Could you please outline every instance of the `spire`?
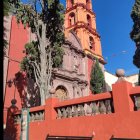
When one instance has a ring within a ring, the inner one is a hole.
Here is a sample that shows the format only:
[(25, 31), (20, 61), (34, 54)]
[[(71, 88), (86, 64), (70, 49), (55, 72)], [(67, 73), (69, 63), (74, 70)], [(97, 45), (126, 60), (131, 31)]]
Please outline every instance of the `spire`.
[(67, 0), (66, 3), (65, 21), (65, 35), (68, 39), (69, 35), (69, 33), (72, 29), (74, 31), (80, 40), (82, 45), (83, 50), (87, 53), (102, 59), (103, 60), (101, 47), (100, 38), (100, 37), (96, 30), (96, 23), (95, 14), (92, 10), (92, 4), (91, 0)]

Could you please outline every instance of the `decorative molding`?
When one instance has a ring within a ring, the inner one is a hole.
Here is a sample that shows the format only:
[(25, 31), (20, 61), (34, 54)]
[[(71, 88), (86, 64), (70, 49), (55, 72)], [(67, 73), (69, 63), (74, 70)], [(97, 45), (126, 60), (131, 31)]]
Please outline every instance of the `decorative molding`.
[(59, 107), (56, 108), (57, 114), (57, 119), (68, 118), (82, 116), (92, 116), (100, 114), (108, 114), (113, 113), (113, 108), (111, 99), (106, 99), (102, 100), (96, 101), (81, 103), (67, 106)]
[[(102, 38), (101, 37), (97, 31), (95, 30), (97, 29), (94, 29), (91, 27), (86, 23), (82, 21), (79, 21), (74, 24), (75, 25), (70, 26), (67, 28), (65, 29), (69, 29), (73, 27), (75, 28), (72, 30), (75, 30), (79, 28), (83, 28), (87, 30), (92, 34), (98, 37), (98, 38)], [(78, 25), (79, 24), (81, 25)]]
[(88, 9), (86, 5), (82, 3), (76, 3), (75, 6), (71, 7), (72, 8), (67, 8), (65, 12), (65, 14), (66, 14), (71, 11), (77, 8), (78, 7), (82, 7), (90, 13), (90, 14), (95, 16), (96, 18), (96, 15), (92, 10)]

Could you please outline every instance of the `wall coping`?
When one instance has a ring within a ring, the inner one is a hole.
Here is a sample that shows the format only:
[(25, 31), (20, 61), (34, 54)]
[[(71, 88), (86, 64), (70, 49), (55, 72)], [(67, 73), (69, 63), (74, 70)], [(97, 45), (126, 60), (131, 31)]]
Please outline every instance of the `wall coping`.
[(66, 106), (77, 104), (88, 102), (99, 100), (108, 99), (108, 98), (112, 98), (112, 96), (111, 92), (107, 92), (98, 94), (94, 95), (91, 95), (87, 96), (74, 99), (67, 100), (56, 103), (56, 104), (54, 108), (56, 108)]

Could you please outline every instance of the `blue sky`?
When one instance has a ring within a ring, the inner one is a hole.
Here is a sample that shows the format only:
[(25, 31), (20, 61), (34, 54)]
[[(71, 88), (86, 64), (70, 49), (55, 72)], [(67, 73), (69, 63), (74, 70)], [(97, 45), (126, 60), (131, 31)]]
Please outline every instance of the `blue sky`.
[[(107, 62), (106, 66), (105, 64), (105, 69), (109, 72), (115, 74), (116, 69), (121, 68), (125, 69), (126, 75), (128, 75), (138, 73), (138, 68), (135, 68), (137, 67), (133, 65), (133, 57), (135, 50), (135, 46), (134, 42), (130, 39), (129, 34), (132, 29), (133, 24), (132, 20), (130, 16), (131, 10), (134, 3), (134, 0), (92, 0), (93, 8), (94, 11), (96, 15), (97, 30), (98, 32), (101, 36), (102, 52), (104, 57)], [(61, 0), (61, 1), (65, 6), (65, 0)]]

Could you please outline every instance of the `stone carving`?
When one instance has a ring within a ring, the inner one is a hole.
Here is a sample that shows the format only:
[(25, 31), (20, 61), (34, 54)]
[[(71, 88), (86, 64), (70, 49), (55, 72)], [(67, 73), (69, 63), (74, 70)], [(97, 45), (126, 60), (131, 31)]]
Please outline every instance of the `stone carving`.
[[(39, 111), (37, 112), (31, 112), (29, 113), (30, 117), (30, 122), (37, 121), (45, 120), (44, 119), (44, 111)], [(21, 114), (17, 114), (19, 115), (15, 115), (14, 118), (14, 122), (16, 123), (20, 123), (21, 121)]]
[(62, 114), (60, 109), (58, 107), (57, 110), (57, 118), (60, 119), (62, 118)]
[(100, 101), (99, 104), (99, 110), (101, 114), (106, 114), (106, 108), (103, 101)]
[(106, 100), (105, 102), (106, 110), (107, 114), (108, 114), (112, 113), (111, 104), (110, 105), (110, 100)]
[(62, 108), (57, 108), (57, 119), (66, 118), (76, 117), (81, 116), (86, 116), (84, 115), (88, 116), (100, 114), (107, 114), (112, 113), (111, 100), (108, 99), (103, 101), (90, 102), (74, 105), (69, 106), (65, 108), (64, 107)]
[(135, 105), (137, 110), (140, 110), (140, 94), (139, 96), (135, 96)]
[(34, 113), (30, 113), (30, 120), (31, 122), (34, 121)]
[(125, 71), (122, 69), (117, 69), (116, 71), (116, 75), (118, 78), (117, 82), (121, 81), (125, 81), (125, 77), (124, 79), (125, 75)]
[(81, 116), (80, 106), (79, 104), (77, 109), (78, 113), (78, 116)]
[(14, 122), (16, 123), (20, 123), (21, 121), (21, 115), (19, 114), (20, 115), (15, 115), (14, 118)]
[(80, 116), (84, 116), (85, 114), (84, 106), (83, 105), (79, 105), (80, 109)]
[(37, 111), (35, 115), (35, 120), (39, 120), (40, 116), (39, 118), (39, 115)]
[(67, 113), (65, 108), (60, 109), (62, 110), (62, 118), (67, 118)]
[(37, 121), (45, 120), (44, 119), (44, 111), (39, 111), (37, 112), (30, 112), (30, 122)]
[(72, 116), (72, 108), (71, 107), (67, 107), (67, 114), (68, 118), (71, 118)]
[(67, 93), (64, 89), (60, 88), (56, 90), (55, 95), (57, 97), (61, 100), (63, 100), (67, 97)]
[(73, 117), (77, 117), (78, 115), (78, 111), (76, 106), (73, 106), (72, 109), (72, 115)]
[(85, 103), (85, 109), (86, 111), (85, 115), (87, 116), (91, 116), (92, 112), (92, 110), (89, 104)]
[(39, 112), (39, 120), (43, 120), (44, 118), (44, 112)]
[(92, 115), (96, 115), (99, 114), (99, 109), (97, 105), (96, 106), (96, 102), (92, 102), (94, 103), (91, 103), (92, 113)]

